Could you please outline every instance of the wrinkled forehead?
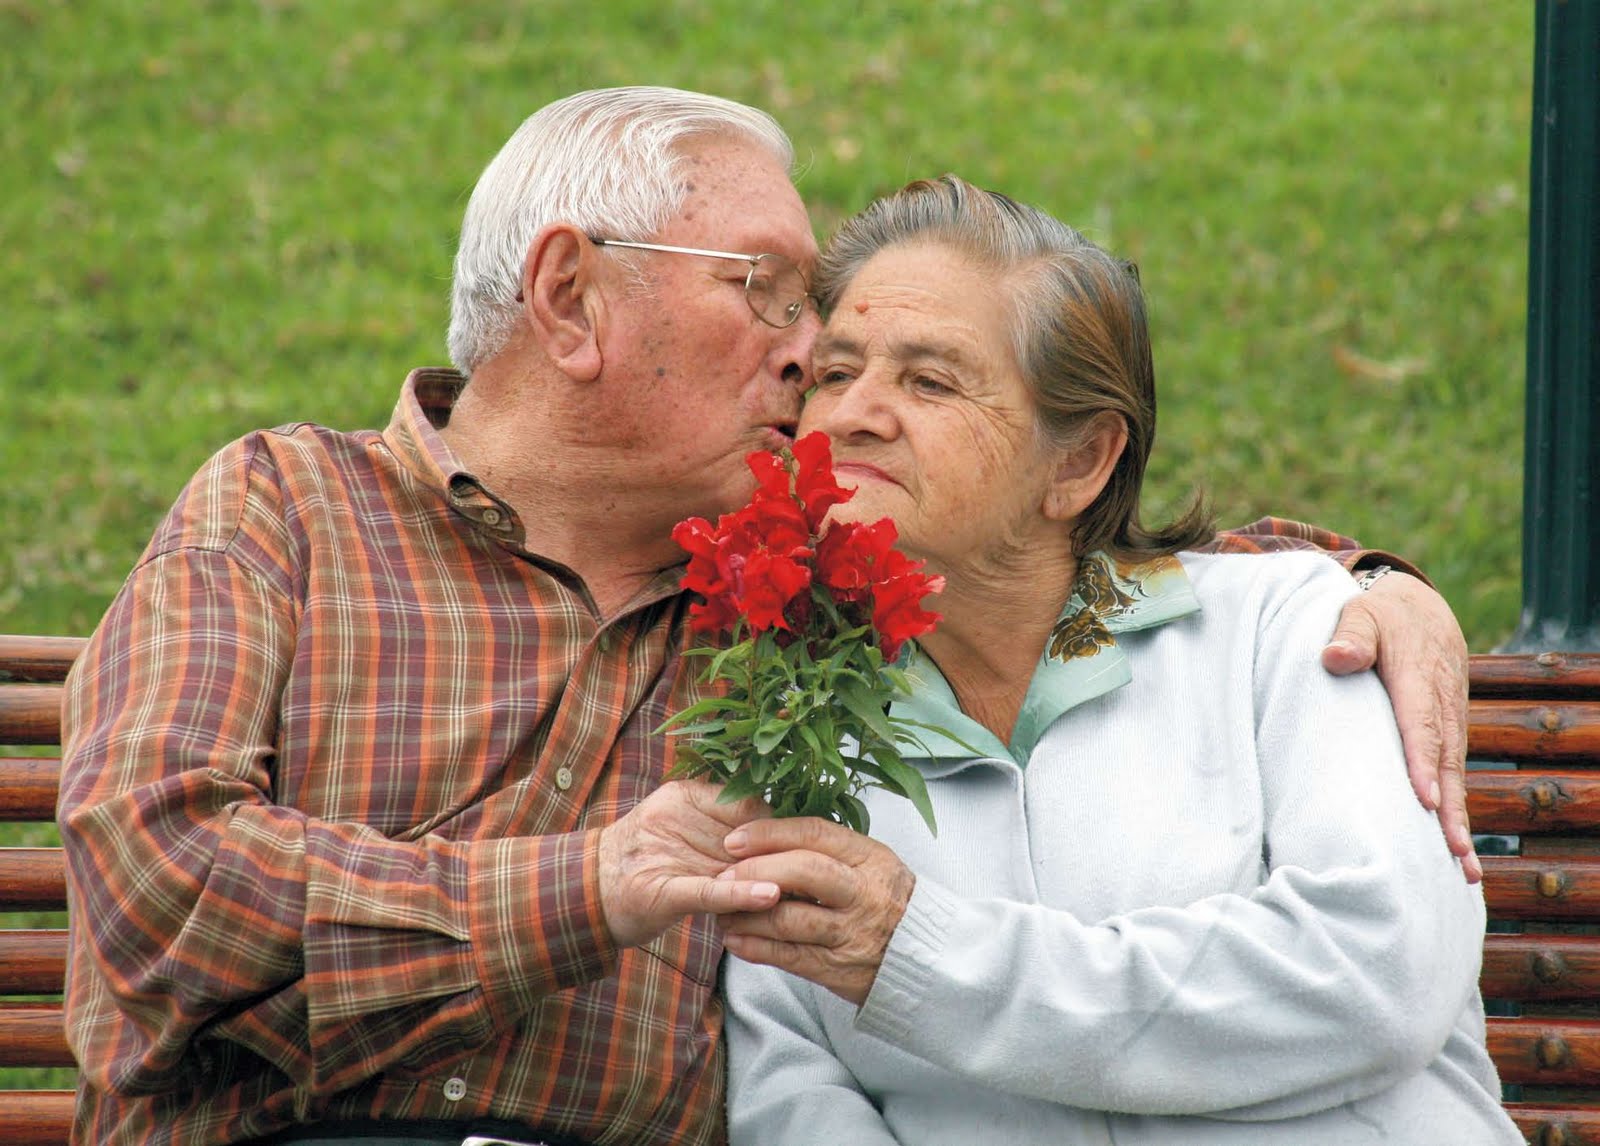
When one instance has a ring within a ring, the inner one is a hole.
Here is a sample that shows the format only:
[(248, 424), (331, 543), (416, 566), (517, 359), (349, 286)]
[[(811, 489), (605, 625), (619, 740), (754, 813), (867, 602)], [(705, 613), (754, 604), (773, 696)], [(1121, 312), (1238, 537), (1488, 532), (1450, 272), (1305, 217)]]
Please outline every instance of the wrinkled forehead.
[(870, 257), (846, 283), (826, 321), (822, 342), (884, 338), (897, 345), (924, 347), (954, 343), (980, 343), (1008, 339), (1011, 325), (1010, 296), (1004, 274), (939, 244), (909, 244), (888, 247)]
[(956, 243), (935, 237), (919, 236), (885, 245), (854, 264), (838, 266), (839, 274), (829, 283), (818, 282), (817, 287), (831, 286), (832, 305), (827, 318), (866, 314), (872, 307), (916, 303), (925, 308), (952, 308), (965, 313), (976, 304), (982, 312), (1008, 307), (1020, 269), (1001, 265)]
[(700, 236), (701, 244), (753, 254), (780, 253), (809, 268), (816, 260), (817, 248), (806, 209), (782, 158), (754, 138), (732, 135), (709, 135), (692, 138), (682, 147), (677, 168), (683, 197), (677, 214), (664, 231)]

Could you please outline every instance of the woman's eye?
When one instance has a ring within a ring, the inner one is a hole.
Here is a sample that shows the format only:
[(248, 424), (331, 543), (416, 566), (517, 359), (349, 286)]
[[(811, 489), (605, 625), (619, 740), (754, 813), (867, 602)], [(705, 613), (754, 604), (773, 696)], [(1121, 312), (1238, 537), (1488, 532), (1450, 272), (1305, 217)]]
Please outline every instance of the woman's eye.
[(816, 374), (817, 386), (824, 386), (839, 385), (851, 381), (851, 376), (845, 369), (823, 369)]
[(955, 389), (938, 379), (923, 375), (913, 377), (912, 386), (921, 393), (935, 396), (950, 395), (955, 393)]

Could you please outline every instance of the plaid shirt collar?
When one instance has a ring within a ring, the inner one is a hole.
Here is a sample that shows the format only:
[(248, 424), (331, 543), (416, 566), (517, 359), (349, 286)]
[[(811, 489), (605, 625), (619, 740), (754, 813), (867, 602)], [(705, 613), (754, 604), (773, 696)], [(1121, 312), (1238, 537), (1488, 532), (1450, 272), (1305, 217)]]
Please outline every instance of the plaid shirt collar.
[[(526, 549), (526, 526), (513, 507), (482, 483), (452, 451), (439, 431), (448, 424), (454, 404), (469, 380), (451, 368), (416, 368), (408, 374), (383, 439), (403, 465), (418, 481), (441, 494), (453, 511), (470, 520), (480, 530), (512, 550), (576, 584), (582, 580), (566, 566)], [(662, 569), (628, 604), (627, 611), (678, 593), (685, 565), (681, 563)]]
[(468, 380), (452, 368), (418, 368), (409, 373), (383, 438), (410, 473), (427, 486), (441, 493), (454, 511), (500, 542), (521, 551), (525, 540), (525, 526), (511, 505), (492, 493), (453, 453), (439, 432), (449, 421), (454, 404)]

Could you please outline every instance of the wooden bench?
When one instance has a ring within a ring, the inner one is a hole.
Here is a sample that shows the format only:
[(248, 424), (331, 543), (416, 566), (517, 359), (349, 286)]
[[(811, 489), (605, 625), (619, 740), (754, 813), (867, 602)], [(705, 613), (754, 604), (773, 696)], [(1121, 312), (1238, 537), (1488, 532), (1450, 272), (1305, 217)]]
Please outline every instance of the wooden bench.
[[(1484, 855), (1486, 895), (1491, 918), (1481, 981), (1484, 996), (1504, 1014), (1489, 1019), (1488, 1044), (1510, 1097), (1506, 1107), (1534, 1146), (1600, 1146), (1600, 654), (1543, 654), (1535, 656), (1474, 656), (1471, 667), (1470, 754), (1479, 766), (1468, 775), (1474, 831), (1506, 837), (1518, 855)], [(0, 1068), (73, 1066), (64, 1038), (60, 998), (66, 958), (65, 934), (60, 928), (15, 927), (0, 931)], [(62, 679), (85, 643), (80, 639), (0, 636), (0, 745), (56, 745)], [(0, 848), (0, 911), (15, 914), (64, 909), (64, 879), (59, 847)], [(68, 1090), (22, 1090), (6, 1084), (0, 1091), (0, 1142), (8, 1146), (55, 1146), (66, 1141), (73, 1101)], [(0, 757), (0, 823), (53, 823), (60, 760), (50, 757)]]

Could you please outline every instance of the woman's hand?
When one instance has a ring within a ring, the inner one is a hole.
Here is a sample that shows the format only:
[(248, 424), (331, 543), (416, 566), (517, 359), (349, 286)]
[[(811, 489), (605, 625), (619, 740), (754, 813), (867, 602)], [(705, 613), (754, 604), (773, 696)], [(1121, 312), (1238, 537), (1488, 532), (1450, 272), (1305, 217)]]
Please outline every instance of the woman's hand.
[(1368, 591), (1353, 598), (1343, 611), (1337, 629), (1323, 653), (1323, 666), (1338, 676), (1375, 667), (1388, 692), (1400, 730), (1412, 786), (1423, 806), (1437, 810), (1450, 851), (1460, 857), (1469, 883), (1482, 879), (1482, 868), (1473, 850), (1465, 802), (1468, 649), (1458, 622), (1443, 598), (1423, 581), (1396, 570), (1376, 580)]
[(749, 962), (772, 965), (818, 984), (859, 1007), (870, 991), (890, 938), (904, 915), (916, 878), (889, 847), (834, 823), (816, 818), (759, 820), (745, 825), (726, 836), (722, 847), (739, 862), (718, 878), (777, 883), (786, 897), (769, 911), (723, 916), (727, 951)]

